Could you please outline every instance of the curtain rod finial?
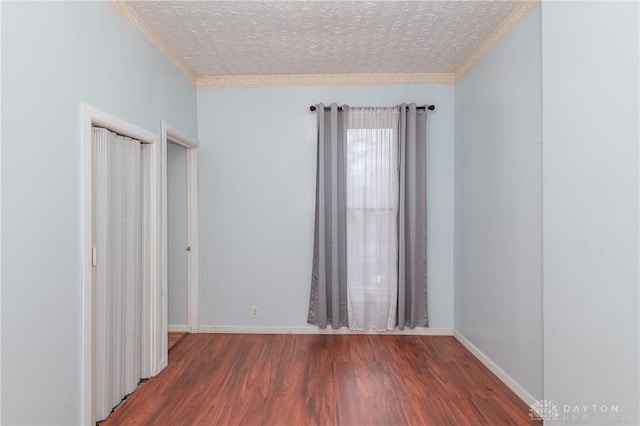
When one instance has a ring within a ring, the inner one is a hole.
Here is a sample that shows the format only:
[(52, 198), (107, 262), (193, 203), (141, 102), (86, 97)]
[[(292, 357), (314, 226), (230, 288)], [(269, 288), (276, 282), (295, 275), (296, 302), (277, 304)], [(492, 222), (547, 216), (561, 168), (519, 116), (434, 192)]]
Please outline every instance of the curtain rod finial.
[(312, 105), (309, 107), (310, 111), (314, 112), (312, 111), (316, 111), (316, 106)]

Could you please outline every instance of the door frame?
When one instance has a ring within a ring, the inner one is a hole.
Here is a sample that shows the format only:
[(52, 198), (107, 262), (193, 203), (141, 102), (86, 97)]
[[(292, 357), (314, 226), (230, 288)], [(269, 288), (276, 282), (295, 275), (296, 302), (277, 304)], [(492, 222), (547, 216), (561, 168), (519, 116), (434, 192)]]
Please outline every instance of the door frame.
[(83, 162), (82, 173), (81, 204), (82, 208), (81, 219), (82, 311), (82, 387), (81, 423), (85, 425), (96, 425), (93, 409), (93, 272), (93, 190), (92, 186), (93, 176), (93, 126), (99, 126), (150, 145), (152, 150), (152, 164), (153, 176), (151, 184), (152, 213), (151, 218), (151, 227), (152, 273), (149, 285), (151, 300), (146, 301), (150, 314), (150, 356), (148, 360), (151, 376), (155, 375), (160, 371), (159, 366), (160, 344), (164, 339), (158, 339), (159, 321), (161, 312), (159, 280), (160, 264), (160, 252), (159, 248), (161, 211), (160, 206), (160, 139), (158, 135), (122, 119), (85, 104), (81, 104), (81, 130), (80, 141), (81, 157)]
[(167, 143), (174, 143), (187, 149), (187, 243), (191, 250), (188, 254), (187, 283), (187, 331), (195, 334), (199, 331), (198, 308), (199, 264), (198, 215), (198, 141), (188, 136), (163, 119), (161, 134), (162, 158), (162, 190), (161, 194), (162, 204), (162, 237), (161, 241), (163, 313), (162, 323), (164, 340), (162, 350), (163, 357), (160, 363), (161, 368), (167, 365), (167, 356), (168, 352), (166, 338), (168, 331), (168, 252), (167, 189)]

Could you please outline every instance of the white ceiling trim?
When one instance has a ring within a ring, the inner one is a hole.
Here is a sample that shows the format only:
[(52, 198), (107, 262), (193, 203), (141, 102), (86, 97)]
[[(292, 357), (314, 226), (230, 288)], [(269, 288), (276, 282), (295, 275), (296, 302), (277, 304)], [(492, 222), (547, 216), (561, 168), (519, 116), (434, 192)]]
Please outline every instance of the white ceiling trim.
[(425, 73), (421, 74), (319, 74), (297, 75), (253, 75), (231, 76), (212, 76), (198, 77), (196, 81), (197, 87), (260, 87), (283, 86), (338, 86), (371, 85), (410, 84), (450, 84), (455, 82), (455, 75), (451, 73)]
[(185, 76), (189, 80), (194, 84), (196, 81), (195, 77), (190, 71), (168, 48), (155, 32), (148, 27), (139, 17), (135, 11), (124, 1), (118, 0), (107, 0), (111, 7), (133, 28), (150, 44), (171, 64)]
[(527, 0), (515, 8), (482, 42), (462, 63), (455, 71), (455, 80), (457, 80), (478, 61), (495, 45), (537, 7), (541, 0)]
[(262, 87), (285, 86), (329, 86), (362, 85), (417, 84), (449, 84), (454, 83), (522, 20), (539, 5), (540, 0), (526, 0), (514, 9), (452, 73), (392, 74), (319, 74), (297, 75), (273, 75), (195, 76), (171, 51), (152, 29), (151, 30), (129, 5), (125, 1), (117, 0), (107, 0), (111, 7), (170, 63), (198, 87)]

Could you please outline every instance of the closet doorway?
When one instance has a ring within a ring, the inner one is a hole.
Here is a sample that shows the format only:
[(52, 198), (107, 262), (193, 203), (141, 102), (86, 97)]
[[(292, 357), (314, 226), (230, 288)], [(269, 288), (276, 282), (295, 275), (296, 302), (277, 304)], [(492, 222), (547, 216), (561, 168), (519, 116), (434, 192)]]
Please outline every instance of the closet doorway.
[(197, 166), (198, 143), (163, 120), (162, 125), (162, 148), (163, 154), (162, 169), (162, 258), (163, 272), (162, 277), (163, 297), (164, 355), (168, 350), (167, 338), (169, 332), (183, 332), (194, 333), (198, 331), (198, 205)]
[(159, 372), (160, 341), (158, 335), (161, 329), (160, 268), (160, 141), (157, 135), (130, 123), (89, 106), (82, 105), (82, 155), (83, 159), (82, 218), (82, 357), (83, 385), (82, 424), (92, 424), (106, 417), (124, 396), (134, 391), (141, 379), (151, 377)]

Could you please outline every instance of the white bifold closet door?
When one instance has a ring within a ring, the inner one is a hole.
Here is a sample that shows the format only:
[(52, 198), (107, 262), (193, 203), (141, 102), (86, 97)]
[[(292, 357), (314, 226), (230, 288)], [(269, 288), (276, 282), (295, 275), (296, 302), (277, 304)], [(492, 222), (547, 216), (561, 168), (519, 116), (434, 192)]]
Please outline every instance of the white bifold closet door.
[(93, 238), (96, 255), (96, 263), (93, 269), (93, 323), (94, 349), (93, 382), (95, 419), (99, 421), (107, 417), (125, 396), (134, 392), (141, 378), (150, 376), (150, 315), (145, 300), (149, 300), (151, 270), (150, 243), (150, 203), (151, 149), (138, 141), (101, 128), (93, 128), (94, 155), (93, 202), (94, 211)]

